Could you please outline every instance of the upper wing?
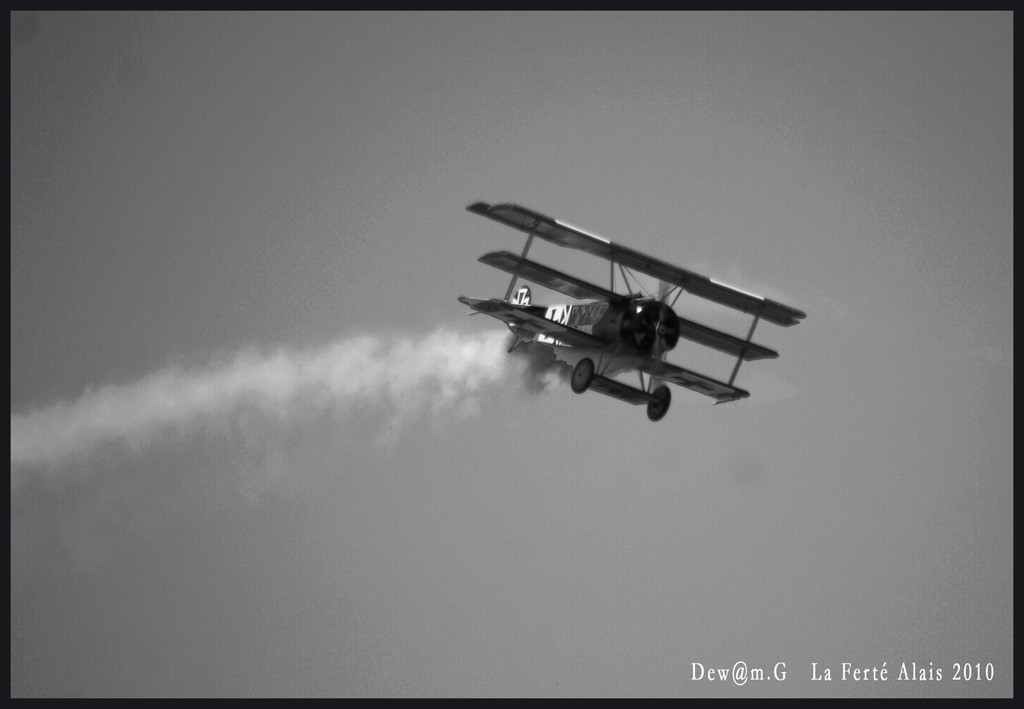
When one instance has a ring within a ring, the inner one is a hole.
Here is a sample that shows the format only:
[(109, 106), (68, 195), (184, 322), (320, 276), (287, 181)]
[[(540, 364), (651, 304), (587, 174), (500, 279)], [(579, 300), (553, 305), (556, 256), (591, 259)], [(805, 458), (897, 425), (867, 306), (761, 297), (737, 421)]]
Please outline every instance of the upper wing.
[(701, 374), (652, 358), (637, 363), (637, 369), (651, 375), (708, 396), (720, 402), (730, 401), (751, 396), (747, 391), (727, 384)]
[(576, 347), (606, 347), (608, 343), (599, 338), (576, 329), (547, 319), (541, 315), (529, 311), (527, 306), (512, 305), (500, 299), (476, 299), (462, 296), (457, 299), (477, 312), (484, 313), (501, 320), (517, 329), (536, 335), (546, 335), (566, 344)]
[(546, 287), (579, 299), (597, 299), (613, 302), (626, 300), (625, 297), (601, 287), (506, 251), (487, 253), (478, 260), (481, 262)]
[(647, 274), (664, 282), (678, 286), (693, 294), (750, 314), (757, 314), (762, 318), (783, 326), (792, 325), (807, 316), (804, 312), (762, 297), (721, 283), (612, 242), (515, 204), (488, 205), (482, 201), (468, 206), (467, 210), (544, 239), (560, 246), (577, 249), (613, 261), (633, 270)]

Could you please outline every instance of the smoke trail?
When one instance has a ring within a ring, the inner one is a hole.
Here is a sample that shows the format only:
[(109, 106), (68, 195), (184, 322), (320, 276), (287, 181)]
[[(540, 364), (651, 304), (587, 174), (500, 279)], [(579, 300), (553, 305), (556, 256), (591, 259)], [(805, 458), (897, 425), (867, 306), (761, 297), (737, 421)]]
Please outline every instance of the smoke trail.
[[(512, 352), (512, 356), (523, 365), (522, 380), (523, 386), (528, 392), (535, 393), (546, 391), (549, 387), (567, 381), (572, 371), (571, 367), (564, 362), (557, 360), (554, 351), (549, 347), (532, 342), (519, 343)], [(514, 335), (507, 338), (505, 346), (510, 347), (517, 341)]]
[(403, 425), (426, 412), (466, 416), (477, 410), (479, 392), (508, 378), (521, 368), (505, 354), (504, 333), (498, 329), (471, 336), (441, 329), (418, 339), (404, 337), (387, 340), (370, 335), (350, 337), (316, 350), (300, 351), (281, 349), (267, 355), (249, 351), (199, 369), (172, 367), (149, 375), (136, 382), (88, 390), (77, 400), (11, 416), (11, 465), (53, 465), (93, 451), (97, 446), (113, 442), (139, 448), (161, 436), (186, 434), (200, 430), (230, 430), (230, 422), (255, 412), (284, 423), (294, 422), (300, 415), (329, 413), (336, 414), (367, 407), (385, 414), (384, 438), (392, 437)]

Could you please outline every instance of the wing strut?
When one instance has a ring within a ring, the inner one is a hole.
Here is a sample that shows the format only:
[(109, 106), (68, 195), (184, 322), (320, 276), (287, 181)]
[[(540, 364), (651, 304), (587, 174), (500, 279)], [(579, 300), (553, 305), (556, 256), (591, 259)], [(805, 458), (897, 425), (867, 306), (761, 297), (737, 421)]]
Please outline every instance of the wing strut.
[(760, 318), (760, 313), (758, 312), (754, 318), (746, 339), (745, 344), (740, 350), (738, 358), (735, 366), (728, 382), (729, 386), (732, 386), (744, 357), (748, 345), (750, 344), (752, 336)]
[[(518, 277), (519, 269), (520, 271), (518, 264), (513, 272), (511, 280), (504, 298), (505, 302), (509, 302)], [(529, 234), (522, 253), (521, 258), (525, 259), (529, 250), (535, 235), (535, 229), (532, 229)]]

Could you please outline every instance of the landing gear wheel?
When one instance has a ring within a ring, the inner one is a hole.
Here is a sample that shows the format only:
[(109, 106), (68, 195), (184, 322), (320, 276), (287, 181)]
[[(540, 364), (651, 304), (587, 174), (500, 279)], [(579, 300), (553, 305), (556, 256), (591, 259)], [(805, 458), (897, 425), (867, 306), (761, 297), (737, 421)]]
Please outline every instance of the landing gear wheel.
[(652, 421), (658, 421), (665, 416), (669, 408), (671, 401), (671, 393), (668, 387), (664, 386), (659, 386), (652, 394), (654, 400), (649, 402), (647, 406), (647, 412), (648, 418)]
[(593, 361), (588, 358), (582, 358), (575, 366), (572, 372), (570, 382), (572, 391), (580, 395), (587, 390), (593, 380), (595, 372), (595, 367)]

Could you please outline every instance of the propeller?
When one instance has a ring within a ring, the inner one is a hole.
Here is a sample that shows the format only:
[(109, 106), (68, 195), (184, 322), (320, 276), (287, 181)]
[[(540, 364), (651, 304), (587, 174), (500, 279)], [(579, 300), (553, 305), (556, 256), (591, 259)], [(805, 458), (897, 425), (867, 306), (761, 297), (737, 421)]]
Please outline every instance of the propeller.
[[(658, 362), (664, 361), (665, 355), (677, 345), (681, 329), (680, 320), (666, 300), (672, 289), (664, 285), (659, 291), (657, 298), (634, 295), (627, 304), (619, 325), (619, 337), (642, 355), (648, 355)], [(650, 391), (654, 391), (656, 378), (652, 375), (649, 385), (642, 385)]]
[(661, 360), (666, 352), (674, 348), (678, 342), (680, 329), (678, 319), (670, 306), (663, 302), (651, 301), (642, 306), (632, 325), (635, 341), (639, 349), (651, 351), (655, 358)]
[(662, 360), (665, 352), (672, 349), (677, 345), (680, 335), (680, 322), (670, 305), (666, 302), (672, 290), (670, 284), (665, 281), (660, 281), (659, 285), (658, 302), (660, 307), (659, 312), (659, 339), (662, 349), (654, 354), (657, 359)]
[[(656, 320), (654, 324), (656, 334), (652, 350), (652, 356), (657, 361), (664, 361), (665, 354), (674, 348), (678, 342), (680, 334), (680, 325), (679, 320), (672, 309), (666, 302), (670, 291), (669, 284), (663, 281), (659, 284), (658, 301), (649, 305), (656, 306)], [(656, 379), (652, 376), (649, 385), (649, 390), (654, 391)]]

